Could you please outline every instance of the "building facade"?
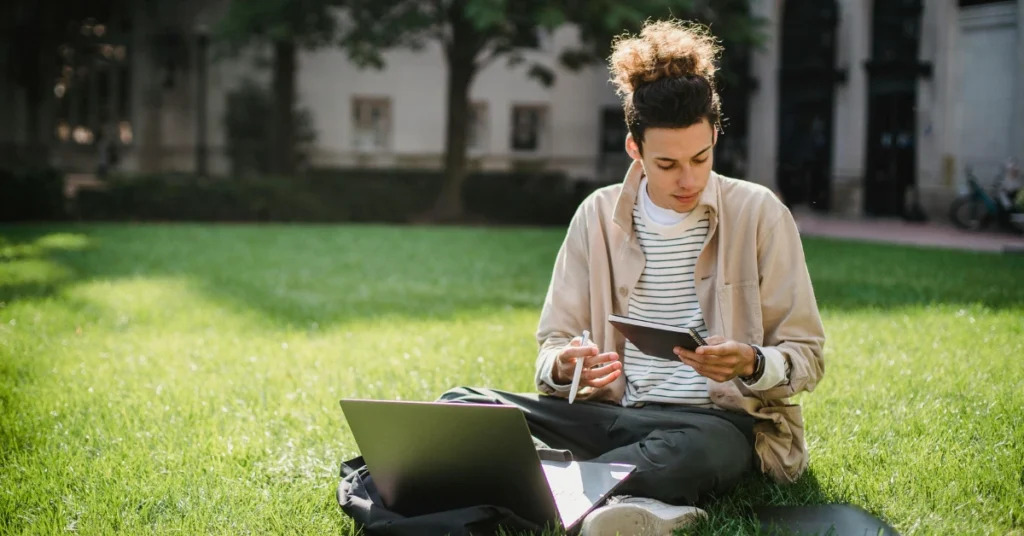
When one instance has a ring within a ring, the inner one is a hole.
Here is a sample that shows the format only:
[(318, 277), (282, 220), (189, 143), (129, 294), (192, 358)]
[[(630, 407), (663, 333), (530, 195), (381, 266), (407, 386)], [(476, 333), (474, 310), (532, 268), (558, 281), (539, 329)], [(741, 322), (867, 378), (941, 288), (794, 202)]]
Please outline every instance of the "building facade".
[(830, 211), (853, 215), (898, 216), (917, 198), (929, 216), (942, 219), (965, 179), (967, 166), (984, 181), (991, 181), (1008, 157), (1024, 164), (1024, 3), (1018, 1), (894, 0), (758, 0), (753, 10), (768, 20), (771, 35), (765, 47), (755, 52), (752, 68), (760, 84), (750, 103), (749, 180), (774, 185), (785, 197)]
[[(767, 42), (740, 58), (750, 69), (749, 83), (723, 88), (723, 114), (729, 119), (715, 158), (720, 171), (773, 187), (789, 203), (852, 216), (900, 216), (910, 204), (919, 203), (929, 216), (940, 219), (963, 183), (967, 166), (984, 181), (991, 180), (1007, 158), (1024, 159), (1024, 2), (972, 0), (751, 0), (752, 11), (766, 21)], [(211, 174), (231, 174), (233, 166), (225, 118), (231, 95), (248, 78), (267, 85), (269, 69), (257, 67), (260, 54), (221, 58), (207, 36), (224, 5), (196, 0), (176, 4), (157, 3), (160, 12), (136, 13), (98, 34), (95, 21), (84, 33), (97, 39), (102, 58), (70, 69), (71, 76), (56, 83), (43, 130), (52, 131), (54, 162), (70, 170), (92, 170), (96, 157), (96, 134), (102, 129), (120, 148), (120, 170), (194, 172), (200, 159)], [(577, 41), (575, 29), (566, 27), (541, 37), (542, 46), (526, 59), (548, 65), (556, 74), (556, 84), (547, 88), (527, 76), (525, 67), (495, 62), (479, 72), (472, 86), (468, 144), (471, 167), (481, 169), (547, 168), (563, 170), (578, 180), (615, 181), (629, 164), (622, 147), (626, 133), (620, 105), (602, 65), (574, 72), (558, 67), (559, 52)], [(385, 70), (358, 70), (338, 48), (301, 52), (298, 69), (298, 105), (309, 111), (317, 137), (306, 152), (309, 166), (441, 167), (444, 138), (446, 66), (440, 47), (430, 43), (422, 50), (387, 52)], [(0, 144), (25, 143), (24, 96), (0, 83)], [(725, 51), (734, 62), (739, 51)]]

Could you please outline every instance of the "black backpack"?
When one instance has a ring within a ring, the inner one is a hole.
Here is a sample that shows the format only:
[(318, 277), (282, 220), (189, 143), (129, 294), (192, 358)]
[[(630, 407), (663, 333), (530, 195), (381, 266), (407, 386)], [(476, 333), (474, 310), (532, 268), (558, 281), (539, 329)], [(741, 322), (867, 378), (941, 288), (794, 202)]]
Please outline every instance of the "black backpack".
[(506, 508), (486, 505), (469, 507), (412, 517), (405, 517), (385, 507), (362, 457), (343, 462), (341, 469), (341, 479), (337, 493), (337, 500), (343, 512), (353, 519), (359, 529), (369, 536), (427, 536), (438, 535), (465, 536), (482, 536), (496, 534), (518, 535), (522, 534), (541, 533), (543, 528), (518, 516)]

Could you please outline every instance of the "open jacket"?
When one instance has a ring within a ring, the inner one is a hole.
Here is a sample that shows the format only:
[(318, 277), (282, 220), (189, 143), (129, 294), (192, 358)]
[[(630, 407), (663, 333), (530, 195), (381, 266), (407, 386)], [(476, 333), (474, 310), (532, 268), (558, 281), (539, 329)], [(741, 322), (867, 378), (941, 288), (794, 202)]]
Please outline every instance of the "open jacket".
[[(755, 448), (761, 470), (781, 482), (795, 482), (808, 464), (800, 406), (787, 399), (802, 391), (812, 391), (824, 372), (823, 350), (824, 334), (797, 227), (788, 209), (765, 187), (712, 173), (698, 203), (710, 209), (710, 230), (694, 267), (697, 296), (709, 333), (780, 352), (789, 365), (788, 381), (764, 391), (751, 391), (739, 378), (723, 383), (708, 380), (709, 395), (714, 405), (721, 410), (744, 412), (755, 417)], [(537, 360), (536, 383), (542, 393), (566, 397), (542, 380), (561, 350), (585, 329), (601, 350), (624, 353), (625, 340), (607, 321), (608, 314), (628, 315), (629, 298), (645, 267), (645, 258), (634, 230), (632, 214), (643, 175), (642, 165), (634, 161), (622, 183), (598, 189), (581, 204), (571, 222), (557, 257), (536, 334), (540, 348)], [(627, 381), (623, 375), (602, 389), (583, 388), (578, 394), (579, 398), (621, 404)]]

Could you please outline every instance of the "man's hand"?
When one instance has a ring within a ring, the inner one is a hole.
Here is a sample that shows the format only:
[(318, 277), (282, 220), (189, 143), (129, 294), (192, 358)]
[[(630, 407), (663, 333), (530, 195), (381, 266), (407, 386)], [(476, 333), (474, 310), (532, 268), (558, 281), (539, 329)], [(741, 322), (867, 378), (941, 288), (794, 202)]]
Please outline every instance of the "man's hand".
[(707, 338), (707, 346), (698, 347), (695, 352), (677, 346), (674, 350), (679, 358), (701, 375), (718, 382), (724, 382), (739, 376), (748, 376), (753, 374), (756, 360), (756, 354), (752, 346), (732, 341), (718, 335)]
[(572, 340), (569, 345), (565, 347), (555, 359), (552, 372), (552, 378), (555, 383), (562, 385), (570, 384), (574, 375), (577, 359), (584, 359), (584, 367), (581, 373), (580, 387), (586, 387), (599, 388), (608, 385), (620, 376), (622, 367), (618, 354), (614, 352), (600, 353), (597, 346), (591, 342), (586, 346), (580, 347), (581, 340), (578, 336)]

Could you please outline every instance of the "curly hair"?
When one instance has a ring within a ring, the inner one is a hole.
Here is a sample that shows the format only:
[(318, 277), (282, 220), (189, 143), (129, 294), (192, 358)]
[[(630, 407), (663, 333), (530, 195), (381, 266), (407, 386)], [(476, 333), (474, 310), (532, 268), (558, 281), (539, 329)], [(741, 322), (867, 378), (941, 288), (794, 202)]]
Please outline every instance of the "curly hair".
[(622, 35), (614, 41), (609, 62), (611, 80), (623, 102), (626, 123), (636, 142), (642, 147), (643, 135), (647, 128), (686, 128), (706, 119), (714, 129), (721, 128), (721, 104), (715, 85), (716, 62), (721, 51), (721, 47), (705, 26), (695, 23), (673, 20), (646, 22), (638, 36)]

